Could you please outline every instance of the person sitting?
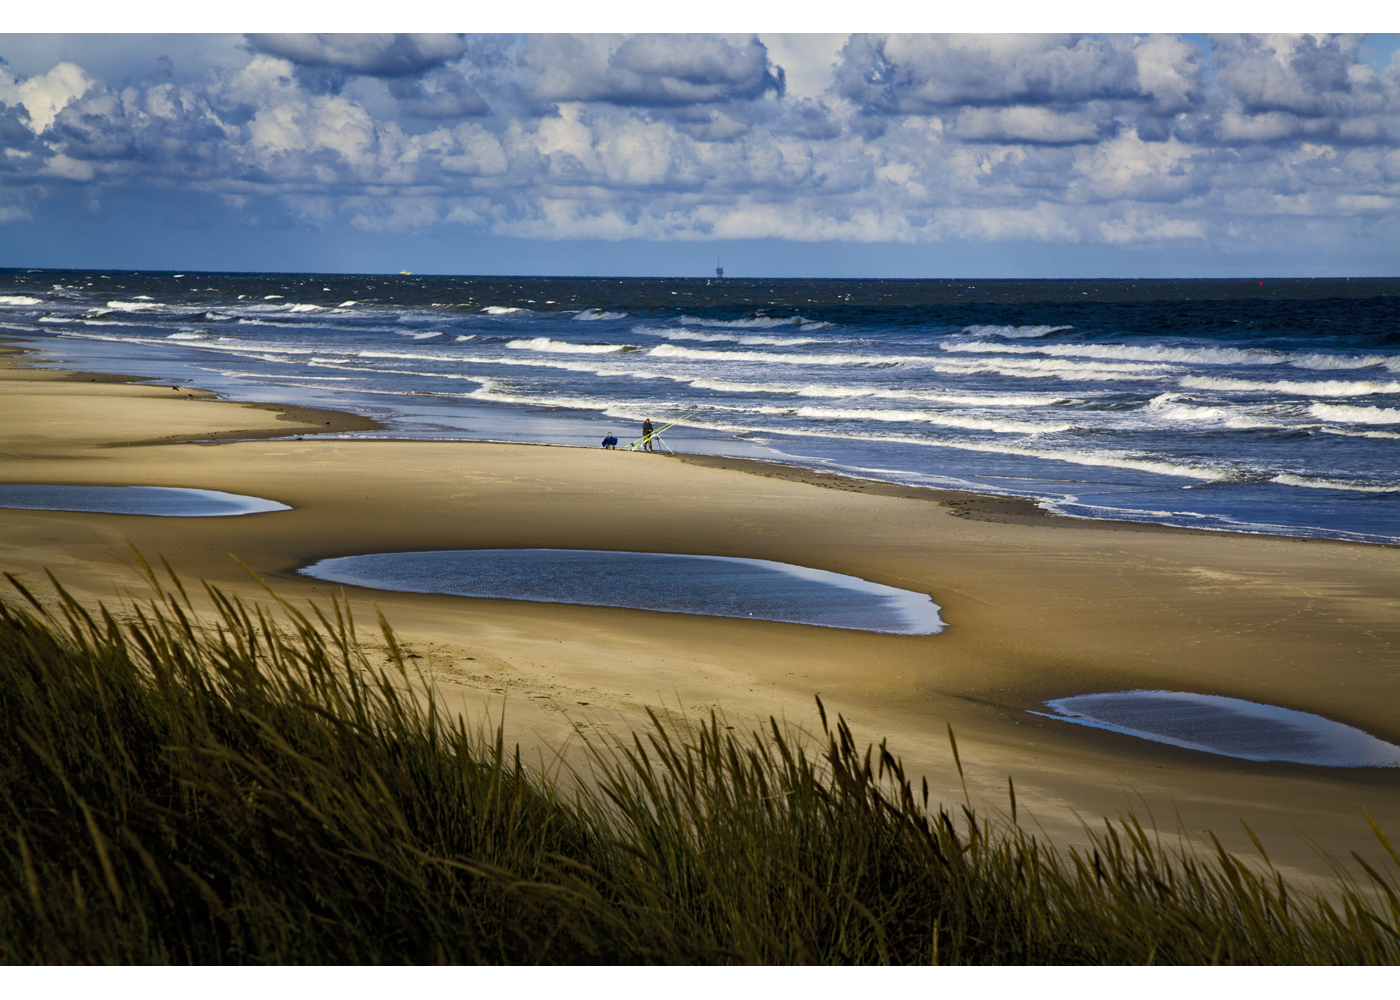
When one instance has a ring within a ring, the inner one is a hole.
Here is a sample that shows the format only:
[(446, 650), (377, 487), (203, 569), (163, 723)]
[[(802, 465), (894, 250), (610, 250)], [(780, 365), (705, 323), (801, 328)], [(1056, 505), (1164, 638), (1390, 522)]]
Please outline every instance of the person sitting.
[(607, 450), (615, 450), (618, 440), (611, 432), (602, 440), (602, 447)]

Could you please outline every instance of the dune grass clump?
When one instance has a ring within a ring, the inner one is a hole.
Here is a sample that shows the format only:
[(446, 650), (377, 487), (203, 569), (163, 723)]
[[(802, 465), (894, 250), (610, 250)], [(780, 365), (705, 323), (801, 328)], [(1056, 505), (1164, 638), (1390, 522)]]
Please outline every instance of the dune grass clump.
[(392, 630), (380, 619), (392, 666), (372, 664), (342, 603), (305, 614), (282, 601), (280, 617), (207, 586), (215, 617), (199, 619), (178, 579), (165, 588), (150, 574), (155, 597), (122, 613), (90, 612), (62, 590), (50, 610), (11, 578), (32, 607), (0, 602), (0, 952), (8, 963), (704, 963), (1390, 963), (1400, 958), (1400, 888), (1393, 871), (1364, 866), (1364, 884), (1343, 876), (1325, 897), (1297, 893), (1266, 864), (1246, 865), (1219, 847), (1208, 857), (1166, 847), (1134, 820), (1107, 823), (1090, 848), (1060, 851), (1015, 823), (1002, 821), (931, 805), (885, 746), (861, 748), (844, 720), (821, 717), (823, 740), (814, 747), (772, 721), (766, 731), (735, 736), (716, 716), (696, 725), (659, 719), (624, 743), (592, 746), (593, 771), (570, 781), (529, 767), (494, 733), (451, 719), (409, 673)]

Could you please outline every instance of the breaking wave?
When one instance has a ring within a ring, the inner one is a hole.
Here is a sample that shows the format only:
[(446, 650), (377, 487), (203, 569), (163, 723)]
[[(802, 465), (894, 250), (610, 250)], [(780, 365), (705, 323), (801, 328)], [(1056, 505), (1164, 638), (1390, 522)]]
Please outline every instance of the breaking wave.
[(706, 333), (681, 329), (671, 330), (642, 327), (638, 327), (633, 331), (676, 341), (719, 342), (727, 342), (750, 346), (799, 346), (821, 342), (814, 338), (804, 337), (777, 337), (757, 335), (722, 334)]
[(944, 351), (959, 352), (1010, 354), (1042, 354), (1060, 357), (1076, 357), (1153, 362), (1161, 364), (1256, 365), (1282, 364), (1290, 358), (1287, 353), (1260, 348), (1195, 348), (1156, 346), (1139, 347), (1111, 344), (1094, 345), (1090, 344), (1079, 345), (1053, 344), (1029, 346), (989, 343), (943, 342), (939, 345)]
[(1334, 404), (1314, 403), (1309, 408), (1309, 412), (1320, 419), (1342, 423), (1359, 424), (1400, 424), (1400, 407), (1393, 408), (1354, 406)]
[(505, 345), (510, 349), (572, 354), (602, 354), (638, 350), (634, 345), (584, 344), (575, 344), (541, 337), (527, 340), (523, 339), (512, 340)]
[(1284, 485), (1321, 489), (1329, 489), (1368, 493), (1387, 493), (1400, 492), (1400, 485), (1371, 485), (1355, 482), (1302, 476), (1284, 473), (1273, 477), (1270, 481)]
[(1400, 393), (1400, 382), (1346, 381), (1301, 382), (1284, 380), (1267, 382), (1196, 376), (1181, 377), (1179, 384), (1184, 387), (1225, 391), (1329, 396), (1338, 397), (1378, 394), (1391, 394)]
[(775, 317), (759, 315), (737, 320), (718, 320), (682, 315), (679, 320), (683, 324), (697, 326), (724, 328), (753, 329), (767, 329), (784, 326), (791, 326), (806, 330), (814, 330), (826, 328), (829, 324), (823, 321), (813, 321), (797, 315), (788, 317)]
[(1074, 329), (1074, 326), (1064, 325), (1049, 326), (1045, 325), (1019, 326), (975, 325), (962, 328), (962, 332), (975, 336), (997, 336), (1010, 339), (1039, 338), (1050, 334)]

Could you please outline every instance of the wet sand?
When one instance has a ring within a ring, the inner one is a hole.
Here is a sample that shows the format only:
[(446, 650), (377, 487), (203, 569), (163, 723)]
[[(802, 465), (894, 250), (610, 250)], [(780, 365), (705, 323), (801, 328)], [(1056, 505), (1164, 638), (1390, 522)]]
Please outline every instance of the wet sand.
[(365, 635), (375, 644), (374, 607), (381, 609), (447, 701), (473, 719), (505, 707), (507, 732), (529, 754), (581, 763), (577, 735), (622, 734), (645, 725), (646, 705), (700, 714), (718, 708), (740, 729), (772, 716), (816, 729), (815, 694), (866, 740), (883, 740), (947, 804), (963, 797), (946, 738), (954, 727), (974, 802), (1005, 811), (1007, 776), (1014, 776), (1020, 813), (1064, 845), (1083, 840), (1079, 822), (1134, 809), (1166, 833), (1215, 831), (1232, 850), (1251, 850), (1239, 820), (1246, 819), (1284, 871), (1326, 873), (1318, 853), (1379, 855), (1362, 809), (1400, 837), (1400, 769), (1340, 769), (1244, 762), (1031, 716), (1047, 698), (1137, 688), (1184, 690), (1263, 702), (1322, 715), (1400, 744), (1400, 548), (1338, 542), (1240, 535), (1053, 517), (1024, 501), (872, 483), (742, 460), (498, 444), (342, 440), (318, 436), (349, 417), (223, 402), (192, 389), (78, 378), (13, 366), (0, 370), (0, 480), (7, 482), (183, 486), (255, 495), (291, 504), (294, 511), (202, 519), (0, 510), (0, 566), (44, 592), (46, 567), (85, 601), (112, 601), (143, 593), (129, 541), (151, 559), (164, 555), (179, 573), (256, 598), (260, 592), (231, 552), (289, 600), (326, 600), (333, 588), (295, 572), (319, 558), (387, 551), (491, 547), (562, 547), (743, 556), (807, 565), (932, 595), (949, 627), (940, 635), (902, 636), (628, 610), (346, 590)]

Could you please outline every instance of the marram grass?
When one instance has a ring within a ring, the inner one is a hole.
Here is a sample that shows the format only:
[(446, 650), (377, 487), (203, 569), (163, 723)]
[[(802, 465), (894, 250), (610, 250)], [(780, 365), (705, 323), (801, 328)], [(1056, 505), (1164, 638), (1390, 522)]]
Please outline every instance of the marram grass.
[(8, 963), (1387, 963), (1400, 959), (1400, 859), (1376, 830), (1397, 868), (1363, 868), (1360, 883), (1342, 873), (1326, 895), (1297, 893), (1263, 860), (1246, 866), (1218, 846), (1207, 856), (1165, 847), (1134, 819), (1107, 823), (1088, 849), (1059, 850), (1015, 824), (929, 805), (926, 785), (916, 792), (885, 745), (861, 749), (845, 721), (822, 718), (823, 742), (814, 746), (779, 726), (738, 737), (715, 717), (695, 726), (659, 720), (624, 743), (593, 747), (593, 773), (567, 783), (523, 765), (501, 736), (446, 717), (426, 687), (415, 694), (393, 631), (380, 621), (394, 664), (388, 671), (372, 665), (341, 602), (304, 614), (281, 600), (279, 616), (206, 587), (217, 615), (200, 621), (178, 580), (163, 588), (151, 573), (155, 597), (122, 613), (90, 613), (61, 589), (54, 610), (33, 599), (0, 604), (0, 950)]

